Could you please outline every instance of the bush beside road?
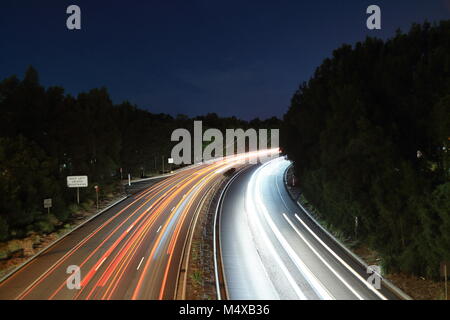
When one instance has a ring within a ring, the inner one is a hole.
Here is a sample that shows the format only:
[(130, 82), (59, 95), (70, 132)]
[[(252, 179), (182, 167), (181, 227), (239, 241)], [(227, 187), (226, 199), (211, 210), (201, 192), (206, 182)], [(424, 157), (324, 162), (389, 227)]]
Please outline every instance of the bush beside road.
[[(382, 265), (382, 257), (377, 251), (370, 248), (367, 243), (360, 241), (356, 241), (344, 236), (342, 232), (324, 219), (324, 216), (305, 198), (300, 189), (293, 181), (297, 180), (293, 174), (293, 167), (290, 167), (287, 173), (287, 188), (291, 195), (295, 199), (312, 214), (317, 222), (328, 231), (337, 239), (366, 263), (369, 265)], [(444, 299), (444, 283), (399, 272), (397, 273), (389, 273), (382, 275), (411, 297), (418, 300), (440, 300)]]

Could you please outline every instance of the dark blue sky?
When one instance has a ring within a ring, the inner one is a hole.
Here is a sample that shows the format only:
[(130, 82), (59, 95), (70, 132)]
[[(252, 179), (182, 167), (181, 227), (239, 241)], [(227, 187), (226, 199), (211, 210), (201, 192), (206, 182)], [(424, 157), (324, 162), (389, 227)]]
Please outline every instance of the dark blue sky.
[[(0, 0), (0, 79), (15, 74), (21, 77), (29, 64), (37, 67), (43, 85), (61, 85), (71, 94), (106, 85), (115, 103), (127, 100), (153, 112), (182, 113), (192, 116), (213, 112), (223, 116), (235, 115), (246, 120), (257, 117), (281, 116), (287, 109), (292, 95), (300, 83), (309, 79), (318, 65), (344, 42), (352, 44), (370, 35), (386, 38), (392, 36), (397, 28), (407, 30), (412, 22), (434, 21), (450, 18), (450, 0), (316, 0), (312, 1), (254, 0), (146, 0), (108, 1), (98, 0), (46, 1)], [(378, 4), (382, 10), (382, 31), (369, 31), (366, 27), (366, 8), (371, 4)], [(82, 12), (82, 31), (66, 30), (66, 7), (71, 4), (80, 5)]]

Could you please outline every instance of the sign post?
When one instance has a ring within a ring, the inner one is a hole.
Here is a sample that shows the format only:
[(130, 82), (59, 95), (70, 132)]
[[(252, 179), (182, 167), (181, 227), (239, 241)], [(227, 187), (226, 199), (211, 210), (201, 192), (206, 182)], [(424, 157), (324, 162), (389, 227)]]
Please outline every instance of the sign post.
[(450, 266), (450, 262), (448, 261), (443, 261), (442, 263), (441, 261), (440, 269), (441, 277), (445, 278), (444, 279), (445, 293), (445, 300), (448, 300), (448, 274), (449, 270), (448, 270)]
[(50, 198), (48, 199), (44, 199), (43, 204), (45, 209), (48, 209), (48, 214), (50, 214), (50, 209), (52, 206), (52, 199)]
[(79, 189), (80, 188), (88, 187), (88, 177), (86, 176), (67, 176), (67, 186), (70, 188), (76, 188), (77, 190), (77, 203), (79, 206), (80, 202)]

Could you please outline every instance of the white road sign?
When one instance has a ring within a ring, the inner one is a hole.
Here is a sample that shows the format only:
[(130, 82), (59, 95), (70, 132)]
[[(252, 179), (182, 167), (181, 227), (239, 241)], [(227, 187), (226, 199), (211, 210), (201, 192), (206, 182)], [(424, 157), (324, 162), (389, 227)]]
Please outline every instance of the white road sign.
[(67, 179), (67, 186), (70, 188), (79, 188), (88, 187), (88, 177), (86, 176), (68, 176)]
[(52, 207), (52, 199), (44, 199), (44, 203), (42, 204), (44, 204), (44, 208), (47, 209)]

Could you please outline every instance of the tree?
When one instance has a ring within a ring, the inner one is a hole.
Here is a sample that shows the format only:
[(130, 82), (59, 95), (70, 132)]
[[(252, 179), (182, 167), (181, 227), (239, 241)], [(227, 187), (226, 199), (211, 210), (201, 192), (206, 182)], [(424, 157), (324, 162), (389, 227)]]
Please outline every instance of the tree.
[[(302, 84), (292, 98), (290, 108), (284, 117), (282, 146), (294, 163), (301, 190), (306, 198), (317, 207), (327, 221), (349, 238), (354, 238), (353, 223), (355, 217), (359, 218), (358, 240), (363, 241), (382, 254), (385, 267), (394, 270), (401, 270), (421, 275), (436, 276), (440, 260), (446, 258), (450, 245), (448, 225), (450, 210), (448, 198), (450, 117), (450, 100), (448, 94), (450, 90), (450, 20), (431, 26), (428, 22), (422, 25), (414, 24), (406, 35), (398, 31), (395, 37), (386, 41), (369, 38), (352, 46), (344, 45), (333, 52), (332, 57), (325, 60), (308, 82)], [(418, 150), (424, 156), (417, 158)]]

